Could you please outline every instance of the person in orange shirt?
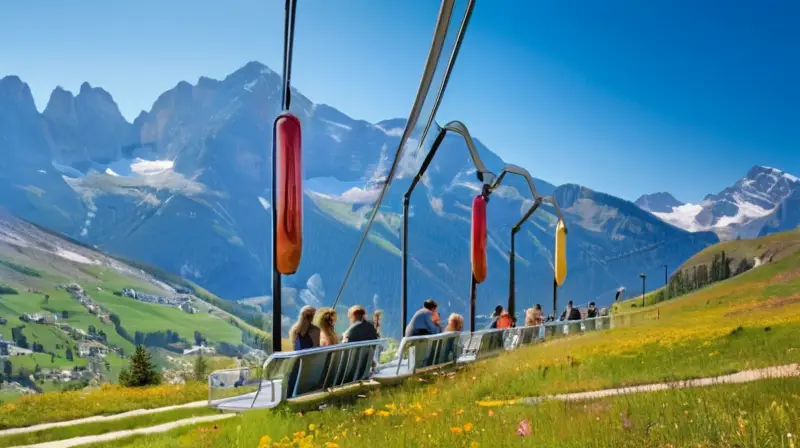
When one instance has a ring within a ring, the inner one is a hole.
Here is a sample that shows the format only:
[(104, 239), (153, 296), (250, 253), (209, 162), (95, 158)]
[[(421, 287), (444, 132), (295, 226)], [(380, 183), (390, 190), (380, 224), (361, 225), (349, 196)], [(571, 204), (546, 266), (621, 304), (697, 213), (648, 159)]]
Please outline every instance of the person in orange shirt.
[(503, 311), (500, 315), (497, 320), (497, 329), (505, 329), (512, 328), (513, 324), (513, 320), (507, 311)]

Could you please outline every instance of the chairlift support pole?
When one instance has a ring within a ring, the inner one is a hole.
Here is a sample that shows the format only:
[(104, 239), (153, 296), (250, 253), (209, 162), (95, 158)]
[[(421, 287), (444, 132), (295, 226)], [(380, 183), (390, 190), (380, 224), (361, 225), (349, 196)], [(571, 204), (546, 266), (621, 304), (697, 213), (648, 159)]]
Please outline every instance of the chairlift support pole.
[(508, 312), (514, 319), (515, 313), (515, 266), (516, 262), (515, 243), (515, 238), (522, 225), (538, 208), (541, 204), (542, 201), (541, 197), (535, 200), (533, 205), (517, 223), (512, 227), (511, 234), (511, 247), (509, 273), (509, 289)]
[[(465, 125), (458, 121), (451, 121), (440, 129), (429, 151), (404, 196), (403, 203), (403, 226), (401, 248), (401, 332), (405, 329), (408, 322), (407, 310), (408, 306), (408, 244), (409, 206), (412, 193), (424, 175), (448, 132), (452, 132), (461, 135), (464, 139), (474, 165), (477, 171), (476, 175), (479, 181), (484, 182), (485, 190), (489, 190), (488, 185), (495, 179), (495, 175), (488, 170), (482, 160), (471, 136)], [(476, 283), (473, 275), (471, 276), (470, 297), (471, 316), (470, 320), (471, 328), (474, 328), (474, 294)]]
[[(501, 185), (507, 174), (513, 174), (521, 176), (525, 179), (529, 187), (534, 203), (531, 207), (516, 224), (512, 227), (511, 236), (511, 248), (509, 272), (509, 286), (508, 311), (514, 320), (515, 314), (515, 263), (516, 259), (515, 246), (515, 237), (523, 225), (538, 208), (542, 202), (546, 202), (552, 205), (559, 219), (565, 223), (564, 218), (557, 201), (553, 196), (547, 196), (543, 197), (538, 194), (531, 174), (524, 168), (511, 164), (506, 164), (495, 181), (489, 189), (493, 191)], [(557, 285), (554, 277), (554, 315), (555, 313), (555, 302)]]

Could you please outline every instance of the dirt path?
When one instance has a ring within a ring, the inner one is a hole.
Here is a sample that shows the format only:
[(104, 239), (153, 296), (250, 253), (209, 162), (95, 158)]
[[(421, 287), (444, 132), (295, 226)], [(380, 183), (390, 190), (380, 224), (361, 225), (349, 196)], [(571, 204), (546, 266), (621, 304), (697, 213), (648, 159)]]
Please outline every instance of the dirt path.
[(237, 416), (234, 414), (222, 414), (200, 417), (195, 417), (150, 427), (120, 431), (97, 435), (85, 436), (59, 441), (55, 441), (15, 448), (66, 448), (89, 444), (114, 440), (133, 436), (166, 432), (179, 427), (217, 421)]
[(116, 420), (143, 415), (152, 414), (187, 408), (197, 408), (209, 405), (207, 401), (198, 401), (185, 404), (149, 409), (140, 409), (112, 415), (102, 416), (96, 416), (73, 420), (49, 423), (32, 426), (8, 429), (0, 431), (0, 437), (11, 435), (39, 431), (53, 428), (77, 425), (86, 423), (103, 422)]
[(715, 385), (744, 383), (773, 378), (800, 377), (800, 364), (794, 364), (770, 367), (739, 372), (738, 373), (714, 377), (644, 385), (602, 390), (586, 392), (562, 394), (537, 397), (524, 398), (519, 401), (523, 404), (536, 404), (546, 400), (575, 401), (602, 398), (611, 396), (635, 393), (710, 386)]

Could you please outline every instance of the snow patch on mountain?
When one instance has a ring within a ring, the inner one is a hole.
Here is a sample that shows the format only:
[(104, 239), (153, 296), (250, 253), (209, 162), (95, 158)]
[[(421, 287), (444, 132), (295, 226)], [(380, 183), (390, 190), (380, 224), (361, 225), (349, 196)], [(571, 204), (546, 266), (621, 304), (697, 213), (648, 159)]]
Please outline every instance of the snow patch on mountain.
[(703, 205), (687, 203), (673, 208), (670, 212), (652, 212), (652, 214), (671, 224), (689, 231), (699, 231), (705, 229), (696, 220), (697, 215), (703, 210)]
[(762, 166), (755, 166), (742, 178), (733, 185), (724, 189), (720, 193), (706, 196), (699, 204), (667, 205), (661, 200), (665, 196), (672, 198), (667, 192), (643, 196), (635, 203), (641, 208), (669, 223), (689, 231), (714, 231), (723, 239), (739, 237), (753, 237), (758, 235), (760, 228), (769, 216), (775, 213), (782, 201), (800, 189), (800, 179), (777, 168)]
[(381, 189), (379, 188), (366, 188), (352, 187), (341, 195), (339, 199), (343, 202), (356, 205), (371, 204), (375, 203), (380, 195)]
[(725, 216), (722, 217), (712, 226), (716, 228), (723, 228), (735, 224), (741, 224), (748, 220), (765, 216), (772, 212), (775, 208), (769, 209), (765, 209), (755, 204), (748, 202), (739, 194), (734, 194), (735, 203), (738, 208), (738, 212), (733, 217)]
[(159, 174), (172, 169), (174, 166), (174, 161), (166, 160), (146, 160), (138, 158), (130, 165), (132, 172), (140, 175), (149, 176)]
[(380, 125), (376, 125), (374, 126), (383, 132), (388, 136), (397, 137), (401, 137), (403, 134), (405, 129), (401, 127), (393, 128), (385, 128)]

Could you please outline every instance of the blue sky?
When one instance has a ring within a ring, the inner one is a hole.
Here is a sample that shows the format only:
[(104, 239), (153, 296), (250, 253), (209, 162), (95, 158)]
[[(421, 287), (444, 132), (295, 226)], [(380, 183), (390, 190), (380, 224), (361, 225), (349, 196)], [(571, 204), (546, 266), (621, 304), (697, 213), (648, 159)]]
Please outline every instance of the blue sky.
[[(800, 3), (792, 0), (755, 2), (722, 0), (650, 2), (632, 0), (486, 1), (479, 1), (453, 77), (439, 115), (439, 122), (460, 119), (469, 126), (473, 134), (508, 161), (527, 167), (533, 174), (556, 184), (574, 182), (632, 200), (645, 192), (670, 191), (683, 201), (695, 201), (734, 182), (754, 164), (775, 166), (800, 176), (800, 26)], [(76, 92), (84, 80), (109, 90), (129, 120), (149, 107), (159, 94), (184, 79), (194, 82), (202, 75), (221, 78), (250, 60), (259, 60), (280, 71), (283, 9), (282, 0), (169, 0), (59, 2), (44, 0), (4, 4), (0, 18), (0, 75), (17, 74), (30, 84), (40, 110), (56, 84)], [(438, 6), (436, 1), (302, 0), (299, 6), (293, 84), (316, 102), (327, 103), (352, 116), (372, 121), (407, 116), (427, 51)]]

